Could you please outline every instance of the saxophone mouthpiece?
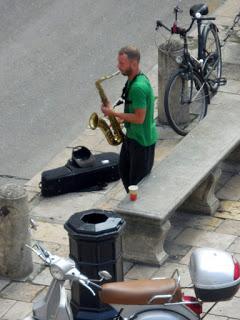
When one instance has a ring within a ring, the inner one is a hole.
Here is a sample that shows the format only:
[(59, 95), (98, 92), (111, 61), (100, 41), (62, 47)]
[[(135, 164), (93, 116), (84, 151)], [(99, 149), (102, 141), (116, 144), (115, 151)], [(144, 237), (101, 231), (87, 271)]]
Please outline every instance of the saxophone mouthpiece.
[(101, 82), (107, 80), (108, 80), (120, 74), (120, 71), (119, 70), (115, 72), (115, 73), (101, 77), (98, 81), (97, 79), (97, 82)]
[(119, 70), (117, 71), (111, 75), (113, 76), (112, 77), (116, 76), (120, 74), (120, 71)]

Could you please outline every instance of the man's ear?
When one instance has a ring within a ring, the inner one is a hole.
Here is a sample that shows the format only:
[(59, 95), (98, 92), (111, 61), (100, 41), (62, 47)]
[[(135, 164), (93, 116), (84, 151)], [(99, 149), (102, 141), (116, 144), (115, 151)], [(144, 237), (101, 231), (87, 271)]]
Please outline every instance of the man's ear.
[(135, 69), (138, 67), (138, 62), (136, 60), (132, 60), (131, 62), (131, 66), (134, 70)]

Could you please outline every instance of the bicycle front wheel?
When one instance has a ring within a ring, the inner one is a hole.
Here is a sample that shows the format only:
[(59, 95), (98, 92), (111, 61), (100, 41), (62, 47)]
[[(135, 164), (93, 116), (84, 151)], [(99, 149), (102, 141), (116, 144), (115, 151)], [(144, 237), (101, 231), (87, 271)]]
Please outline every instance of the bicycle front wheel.
[(208, 91), (205, 84), (199, 75), (195, 71), (191, 72), (183, 69), (179, 69), (171, 76), (166, 86), (164, 100), (164, 106), (167, 119), (170, 125), (177, 134), (184, 136), (196, 126), (205, 116), (207, 112), (208, 98)]
[(206, 25), (203, 30), (203, 43), (204, 65), (204, 72), (209, 84), (212, 91), (215, 92), (218, 90), (219, 84), (219, 79), (221, 78), (222, 72), (222, 65), (221, 48), (217, 30), (215, 25), (213, 24), (209, 24), (211, 25)]

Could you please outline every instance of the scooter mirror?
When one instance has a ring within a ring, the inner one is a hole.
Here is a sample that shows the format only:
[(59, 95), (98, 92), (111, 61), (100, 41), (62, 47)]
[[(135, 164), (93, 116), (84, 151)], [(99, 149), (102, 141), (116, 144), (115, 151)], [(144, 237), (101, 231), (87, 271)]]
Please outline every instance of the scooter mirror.
[(103, 280), (111, 280), (112, 278), (111, 274), (107, 271), (105, 270), (101, 270), (103, 271), (99, 271), (98, 274)]

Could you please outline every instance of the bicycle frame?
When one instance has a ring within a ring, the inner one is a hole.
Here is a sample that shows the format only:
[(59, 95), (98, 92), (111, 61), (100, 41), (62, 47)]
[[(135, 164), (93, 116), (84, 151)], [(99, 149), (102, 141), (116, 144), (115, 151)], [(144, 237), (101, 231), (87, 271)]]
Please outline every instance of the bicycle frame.
[[(184, 42), (183, 49), (183, 60), (181, 64), (181, 67), (187, 71), (187, 74), (190, 74), (190, 80), (191, 80), (189, 96), (188, 95), (188, 100), (183, 102), (191, 104), (190, 103), (193, 101), (197, 99), (197, 96), (199, 95), (200, 89), (197, 94), (197, 95), (193, 97), (193, 72), (196, 71), (201, 77), (203, 81), (203, 86), (207, 84), (207, 79), (205, 78), (202, 66), (202, 64), (198, 61), (202, 58), (195, 59), (189, 52), (188, 48), (187, 33), (185, 33), (180, 36), (182, 37)], [(199, 42), (200, 48), (202, 51), (199, 50), (199, 55), (203, 54), (202, 39), (203, 38), (199, 37)], [(199, 23), (198, 28), (200, 29), (201, 27), (201, 23)], [(209, 95), (208, 98), (209, 100)]]
[(200, 19), (201, 20), (197, 20), (197, 24), (198, 36), (198, 60), (203, 59), (204, 59), (203, 43), (202, 28), (202, 20)]

